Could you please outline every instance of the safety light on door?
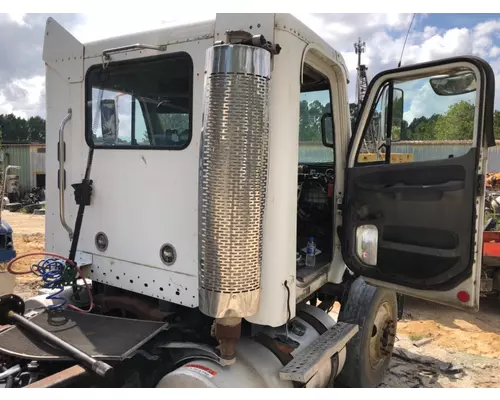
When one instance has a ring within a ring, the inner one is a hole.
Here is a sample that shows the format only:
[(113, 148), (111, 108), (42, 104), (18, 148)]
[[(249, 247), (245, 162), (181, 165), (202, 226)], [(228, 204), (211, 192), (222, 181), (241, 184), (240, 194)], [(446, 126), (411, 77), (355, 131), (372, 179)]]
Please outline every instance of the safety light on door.
[(378, 236), (378, 230), (376, 226), (372, 225), (363, 225), (356, 228), (356, 253), (360, 260), (364, 263), (371, 266), (377, 266)]

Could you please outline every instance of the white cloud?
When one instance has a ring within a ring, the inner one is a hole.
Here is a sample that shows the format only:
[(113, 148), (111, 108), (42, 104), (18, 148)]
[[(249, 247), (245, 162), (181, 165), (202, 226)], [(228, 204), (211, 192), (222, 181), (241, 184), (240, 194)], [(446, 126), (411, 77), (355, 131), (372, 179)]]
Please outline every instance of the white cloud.
[[(396, 67), (399, 60), (408, 27), (413, 15), (409, 13), (369, 14), (313, 14), (299, 13), (294, 15), (315, 31), (336, 49), (343, 53), (350, 75), (350, 101), (354, 101), (355, 94), (357, 57), (353, 45), (360, 36), (366, 43), (366, 51), (363, 55), (363, 61), (368, 67), (369, 79), (382, 70)], [(467, 29), (462, 26), (446, 30), (429, 25), (412, 30), (407, 42), (403, 58), (403, 65), (432, 60), (462, 54), (474, 54), (500, 62), (500, 47), (494, 43), (500, 31), (500, 20), (487, 20)], [(214, 17), (215, 13), (201, 11), (193, 14), (167, 13), (165, 18), (161, 13), (128, 11), (120, 10), (119, 18), (110, 19), (106, 13), (96, 14), (80, 14), (79, 22), (67, 22), (67, 28), (78, 40), (85, 42), (152, 29), (204, 20)], [(0, 87), (0, 112), (13, 112), (20, 116), (30, 116), (43, 112), (45, 106), (39, 102), (44, 100), (43, 76), (18, 76), (6, 81), (5, 85)], [(8, 15), (8, 20), (20, 26), (31, 26), (34, 16), (17, 13)], [(27, 100), (14, 102), (8, 101), (7, 96), (27, 90)], [(423, 21), (426, 15), (418, 14), (414, 23), (414, 27)], [(500, 68), (496, 68), (497, 86), (500, 81)], [(25, 48), (31, 43), (18, 43), (18, 48)], [(497, 96), (497, 105), (500, 105), (500, 96)], [(56, 19), (63, 18), (56, 15)], [(11, 84), (12, 88), (6, 89)]]
[(162, 13), (143, 13), (139, 12), (122, 10), (118, 19), (110, 19), (107, 14), (82, 14), (83, 18), (83, 22), (69, 30), (77, 39), (83, 43), (104, 39), (110, 37), (118, 36), (156, 29), (164, 27), (189, 23), (205, 20), (215, 17), (215, 13), (204, 13), (182, 14), (168, 13), (166, 18), (162, 16)]
[(418, 84), (417, 88), (410, 88), (407, 84), (397, 85), (404, 89), (405, 95), (404, 100), (405, 106), (410, 108), (404, 113), (404, 119), (410, 124), (414, 118), (418, 118), (424, 116), (428, 118), (435, 114), (442, 114), (446, 112), (450, 106), (463, 100), (472, 102), (475, 105), (475, 94), (474, 92), (458, 96), (440, 96), (434, 93), (427, 79), (421, 79), (421, 80), (409, 82), (412, 85)]
[(26, 25), (26, 23), (24, 19), (26, 14), (24, 13), (8, 13), (8, 18), (12, 21), (17, 23), (20, 25)]
[[(368, 78), (370, 79), (382, 70), (396, 67), (400, 58), (406, 34), (412, 15), (408, 14), (349, 14), (345, 17), (341, 17), (331, 14), (320, 15), (316, 14), (312, 17), (299, 17), (305, 22), (331, 45), (338, 50), (342, 52), (349, 71), (351, 84), (349, 89), (350, 101), (354, 101), (355, 97), (357, 56), (354, 51), (353, 43), (360, 37), (366, 42), (366, 51), (362, 57), (362, 61), (368, 68)], [(427, 26), (418, 30), (413, 29), (409, 37), (404, 51), (402, 64), (407, 65), (460, 55), (477, 55), (484, 58), (498, 58), (500, 54), (500, 48), (494, 45), (494, 40), (500, 32), (500, 20), (489, 20), (470, 28), (458, 27), (446, 30), (441, 29), (435, 26)], [(341, 19), (346, 26), (355, 26), (353, 30), (341, 29), (331, 22)], [(496, 71), (497, 77), (497, 87), (500, 80), (500, 71)], [(500, 108), (500, 96), (496, 97), (497, 108)], [(415, 22), (422, 20), (421, 15), (416, 17)]]
[(12, 113), (19, 117), (26, 118), (37, 115), (45, 117), (44, 101), (45, 83), (45, 77), (41, 76), (37, 76), (27, 79), (21, 79), (13, 81), (0, 92), (0, 114), (7, 114)]

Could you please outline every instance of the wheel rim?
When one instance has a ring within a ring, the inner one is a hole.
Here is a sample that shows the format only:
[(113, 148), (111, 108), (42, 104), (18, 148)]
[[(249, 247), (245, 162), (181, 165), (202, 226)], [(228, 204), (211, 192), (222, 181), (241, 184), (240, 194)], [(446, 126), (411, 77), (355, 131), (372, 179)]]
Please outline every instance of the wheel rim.
[(386, 360), (390, 356), (394, 344), (395, 334), (395, 324), (392, 316), (393, 314), (392, 306), (389, 303), (385, 302), (379, 306), (373, 323), (370, 341), (370, 364), (373, 369), (378, 369)]

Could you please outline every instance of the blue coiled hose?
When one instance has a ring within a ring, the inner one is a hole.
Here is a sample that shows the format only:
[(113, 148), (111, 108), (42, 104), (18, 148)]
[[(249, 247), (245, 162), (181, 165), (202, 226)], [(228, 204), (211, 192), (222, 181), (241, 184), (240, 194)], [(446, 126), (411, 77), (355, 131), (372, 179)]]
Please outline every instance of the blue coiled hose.
[(63, 293), (64, 287), (63, 274), (66, 267), (65, 262), (59, 259), (53, 258), (48, 259), (42, 259), (36, 264), (32, 266), (32, 271), (41, 277), (44, 283), (44, 288), (57, 291), (48, 295), (46, 300), (59, 300), (62, 302), (58, 304), (49, 305), (47, 309), (59, 309), (64, 306), (67, 302), (66, 298), (62, 296), (59, 296), (62, 291)]

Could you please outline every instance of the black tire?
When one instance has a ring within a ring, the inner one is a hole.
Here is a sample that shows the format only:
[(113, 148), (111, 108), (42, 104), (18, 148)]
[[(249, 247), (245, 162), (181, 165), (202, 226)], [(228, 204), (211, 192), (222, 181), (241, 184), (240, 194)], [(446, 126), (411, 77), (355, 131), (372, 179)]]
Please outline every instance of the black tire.
[(372, 388), (380, 385), (390, 364), (397, 326), (397, 301), (395, 292), (369, 285), (360, 277), (352, 283), (347, 300), (341, 307), (338, 320), (359, 325), (359, 331), (347, 344), (346, 362), (338, 378), (338, 382), (342, 385), (353, 388)]

